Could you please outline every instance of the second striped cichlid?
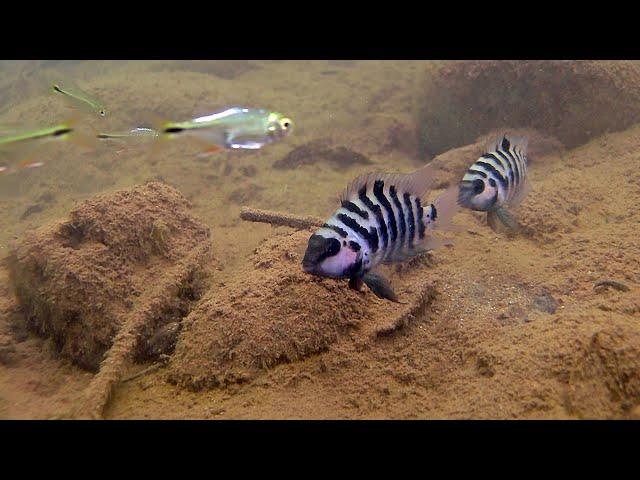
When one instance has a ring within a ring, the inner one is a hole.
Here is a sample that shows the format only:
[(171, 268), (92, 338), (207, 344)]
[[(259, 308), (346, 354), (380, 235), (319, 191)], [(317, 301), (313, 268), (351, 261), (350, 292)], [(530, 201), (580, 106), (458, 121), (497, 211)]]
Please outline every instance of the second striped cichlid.
[(264, 109), (240, 107), (232, 107), (211, 114), (180, 122), (162, 122), (157, 129), (161, 138), (173, 138), (185, 136), (194, 137), (209, 145), (209, 151), (214, 151), (218, 149), (259, 149), (268, 144), (279, 140), (290, 134), (293, 128), (293, 123), (291, 119), (282, 114)]

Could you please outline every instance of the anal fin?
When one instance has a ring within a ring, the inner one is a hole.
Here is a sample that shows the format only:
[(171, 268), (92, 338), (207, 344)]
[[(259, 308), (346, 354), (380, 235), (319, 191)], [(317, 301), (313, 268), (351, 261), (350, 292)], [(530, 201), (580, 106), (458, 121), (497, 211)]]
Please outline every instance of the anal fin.
[(494, 232), (500, 232), (500, 225), (506, 229), (508, 233), (516, 233), (520, 230), (520, 225), (516, 218), (506, 208), (498, 208), (498, 209), (488, 212), (487, 217), (487, 222)]
[(381, 275), (373, 272), (367, 272), (362, 278), (363, 281), (376, 296), (383, 299), (387, 299), (397, 303), (400, 303), (396, 294), (393, 290), (388, 280)]

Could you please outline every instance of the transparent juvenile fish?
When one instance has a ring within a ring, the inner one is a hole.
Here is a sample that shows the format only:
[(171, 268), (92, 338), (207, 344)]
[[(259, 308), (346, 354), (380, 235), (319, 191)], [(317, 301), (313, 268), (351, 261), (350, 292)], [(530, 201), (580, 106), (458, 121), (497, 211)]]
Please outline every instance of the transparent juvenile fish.
[(206, 152), (211, 152), (221, 149), (259, 149), (268, 144), (283, 138), (293, 130), (293, 123), (291, 119), (279, 113), (263, 109), (239, 107), (232, 107), (221, 111), (182, 122), (161, 122), (157, 128), (161, 139), (165, 139), (188, 136), (194, 137), (208, 146)]
[(447, 242), (432, 235), (433, 230), (448, 228), (457, 208), (457, 187), (447, 190), (431, 204), (425, 204), (422, 199), (428, 192), (434, 177), (433, 167), (428, 165), (411, 174), (394, 174), (372, 173), (359, 177), (348, 186), (341, 198), (341, 206), (324, 225), (310, 237), (302, 264), (304, 271), (314, 275), (336, 278), (349, 278), (349, 287), (359, 290), (364, 282), (378, 297), (398, 302), (398, 298), (386, 279), (374, 270), (379, 264), (401, 262), (419, 253), (441, 246)]
[(50, 87), (52, 91), (63, 96), (81, 108), (88, 109), (92, 112), (96, 113), (103, 118), (107, 115), (107, 110), (103, 104), (85, 92), (77, 86), (69, 82), (51, 82)]
[[(38, 129), (0, 129), (0, 174), (14, 171), (24, 168), (34, 168), (42, 166), (43, 162), (34, 158), (40, 148), (50, 142), (70, 140), (85, 147), (91, 147), (95, 145), (95, 139), (91, 136), (77, 130), (75, 120), (71, 120), (54, 126)], [(14, 166), (8, 165), (8, 161), (18, 164)]]
[(507, 208), (518, 205), (526, 195), (530, 187), (527, 178), (527, 165), (526, 152), (528, 143), (527, 138), (513, 137), (503, 135), (487, 144), (487, 151), (470, 167), (461, 180), (459, 188), (459, 205), (472, 210), (487, 212), (487, 222), (494, 231), (498, 231), (498, 221), (511, 231), (518, 231), (519, 225), (516, 219)]
[(142, 137), (147, 138), (155, 138), (159, 136), (159, 132), (151, 128), (141, 127), (137, 127), (125, 132), (103, 133), (98, 133), (97, 136), (100, 139), (119, 139), (138, 138)]

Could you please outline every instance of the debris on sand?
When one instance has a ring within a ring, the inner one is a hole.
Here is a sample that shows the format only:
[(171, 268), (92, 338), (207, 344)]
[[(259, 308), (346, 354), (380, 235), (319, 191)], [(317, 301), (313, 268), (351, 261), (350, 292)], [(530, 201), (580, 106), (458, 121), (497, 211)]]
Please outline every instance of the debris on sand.
[(609, 287), (619, 291), (626, 292), (630, 290), (628, 286), (621, 282), (614, 280), (602, 280), (595, 283), (594, 288), (595, 292), (601, 292), (605, 290)]
[(304, 165), (309, 165), (321, 162), (330, 162), (338, 167), (345, 168), (357, 164), (372, 164), (371, 160), (365, 156), (346, 147), (342, 146), (335, 147), (331, 145), (331, 141), (327, 139), (318, 139), (306, 143), (295, 148), (282, 158), (276, 161), (272, 166), (276, 169), (294, 169)]
[(169, 380), (188, 389), (196, 390), (250, 381), (261, 371), (284, 362), (293, 362), (326, 349), (340, 338), (347, 335), (359, 337), (359, 342), (366, 343), (391, 334), (413, 318), (421, 314), (434, 296), (434, 288), (420, 268), (403, 272), (402, 277), (393, 277), (394, 288), (407, 305), (400, 305), (379, 299), (369, 291), (357, 292), (348, 288), (347, 282), (308, 275), (299, 266), (311, 231), (302, 230), (291, 234), (281, 234), (268, 239), (255, 250), (252, 261), (233, 281), (222, 288), (208, 292), (200, 303), (184, 321), (181, 334), (169, 367)]
[[(82, 368), (96, 372), (117, 335), (131, 316), (145, 320), (135, 324), (135, 338), (148, 339), (165, 324), (184, 317), (204, 286), (202, 258), (185, 263), (195, 250), (207, 252), (209, 248), (209, 230), (189, 213), (190, 204), (178, 191), (164, 184), (154, 182), (128, 190), (97, 196), (81, 204), (70, 213), (70, 218), (29, 232), (14, 247), (9, 259), (10, 280), (23, 310), (28, 328), (42, 336), (51, 337), (58, 352)], [(151, 288), (164, 282), (173, 285), (154, 305), (153, 311), (140, 312), (140, 308), (147, 308)], [(143, 360), (146, 350), (144, 342), (136, 342), (133, 356)], [(182, 266), (180, 276), (166, 277)]]
[(241, 209), (240, 217), (242, 220), (255, 222), (268, 223), (278, 226), (288, 226), (294, 228), (303, 229), (322, 226), (325, 222), (320, 218), (308, 216), (301, 216), (285, 213), (256, 209), (244, 206)]

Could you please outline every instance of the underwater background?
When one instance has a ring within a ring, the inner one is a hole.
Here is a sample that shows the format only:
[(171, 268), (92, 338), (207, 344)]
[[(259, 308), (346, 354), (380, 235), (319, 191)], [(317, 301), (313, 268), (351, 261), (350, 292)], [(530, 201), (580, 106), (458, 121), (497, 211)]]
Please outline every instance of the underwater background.
[[(29, 255), (76, 255), (80, 247), (72, 242), (51, 253), (42, 245), (59, 240), (58, 225), (78, 225), (102, 209), (132, 219), (130, 224), (111, 217), (90, 231), (91, 262), (81, 268), (113, 280), (114, 290), (100, 276), (96, 292), (65, 298), (69, 303), (85, 297), (103, 303), (129, 294), (117, 275), (130, 276), (133, 301), (109, 311), (118, 316), (134, 311), (146, 292), (144, 285), (162, 282), (187, 255), (192, 245), (207, 244), (207, 254), (172, 300), (157, 310), (145, 338), (155, 338), (160, 329), (177, 324), (166, 364), (141, 376), (134, 376), (159, 358), (139, 348), (103, 412), (110, 418), (640, 418), (640, 120), (640, 62), (578, 61), (0, 61), (0, 125), (51, 126), (77, 116), (68, 104), (42, 88), (42, 78), (72, 78), (108, 107), (105, 119), (84, 115), (78, 121), (100, 131), (122, 131), (160, 119), (179, 121), (235, 105), (282, 111), (295, 125), (289, 136), (257, 150), (222, 150), (203, 157), (200, 144), (183, 138), (154, 151), (146, 141), (102, 142), (88, 151), (69, 142), (52, 143), (38, 154), (43, 166), (0, 176), (0, 418), (65, 418), (84, 400), (104, 354), (117, 332), (118, 319), (56, 312), (55, 287), (29, 294), (47, 311), (37, 310), (20, 288), (28, 277), (55, 283), (55, 274), (15, 268)], [(299, 264), (311, 231), (244, 221), (239, 217), (243, 206), (325, 219), (339, 206), (339, 194), (355, 176), (371, 171), (408, 173), (431, 161), (438, 168), (430, 200), (461, 179), (465, 170), (482, 154), (486, 139), (505, 130), (529, 137), (529, 193), (515, 212), (524, 228), (515, 236), (491, 231), (481, 213), (462, 209), (454, 219), (460, 229), (448, 235), (454, 242), (404, 266), (387, 267), (407, 306), (391, 304), (370, 294), (350, 291), (344, 281), (310, 278)], [(150, 220), (149, 247), (126, 233)], [(104, 348), (86, 364), (89, 338)], [(33, 263), (53, 267), (65, 263), (65, 258)], [(114, 254), (112, 244), (128, 247)]]

